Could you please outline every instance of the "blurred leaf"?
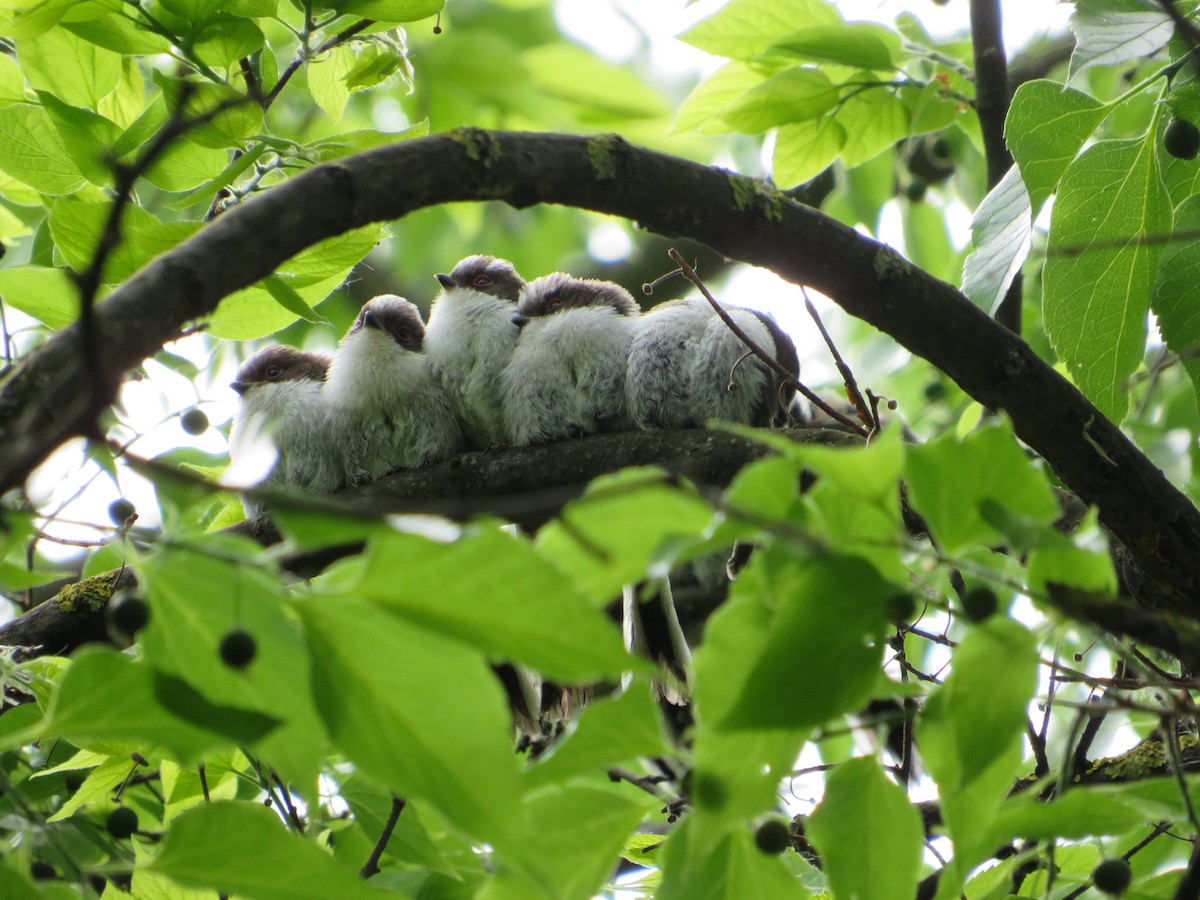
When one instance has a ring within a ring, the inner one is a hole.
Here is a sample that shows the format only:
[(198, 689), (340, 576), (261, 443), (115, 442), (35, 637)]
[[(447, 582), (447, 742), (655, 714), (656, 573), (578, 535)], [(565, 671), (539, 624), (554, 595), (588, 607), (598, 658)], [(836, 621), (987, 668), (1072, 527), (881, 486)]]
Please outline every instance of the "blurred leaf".
[(351, 15), (361, 18), (378, 20), (388, 22), (409, 22), (431, 17), (443, 10), (446, 0), (322, 0), (316, 5), (335, 10), (344, 15)]
[(88, 108), (97, 112), (100, 100), (116, 87), (121, 73), (121, 55), (88, 42), (63, 28), (52, 28), (33, 41), (21, 41), (18, 57), (22, 71), (34, 89), (50, 93), (65, 105)]
[(345, 78), (353, 68), (356, 56), (352, 46), (342, 45), (311, 61), (307, 68), (307, 78), (309, 90), (313, 98), (329, 117), (336, 122), (340, 120), (351, 93), (350, 88), (346, 85)]
[(48, 115), (41, 107), (25, 103), (18, 103), (0, 109), (0, 169), (44, 194), (61, 195), (73, 193), (83, 185), (85, 179), (63, 144)]
[(575, 105), (586, 121), (626, 123), (630, 119), (663, 117), (669, 109), (661, 94), (628, 68), (605, 62), (575, 43), (559, 42), (527, 50), (522, 55), (522, 62), (535, 85), (548, 94)]
[(771, 54), (778, 53), (796, 57), (807, 62), (841, 65), (861, 69), (890, 71), (894, 68), (893, 54), (899, 55), (900, 43), (894, 31), (874, 23), (855, 22), (808, 26), (774, 43), (767, 52)]
[[(191, 809), (178, 817), (167, 832), (161, 854), (150, 864), (150, 869), (183, 884), (204, 887), (259, 900), (322, 900), (334, 896), (351, 900), (377, 898), (380, 894), (361, 880), (355, 870), (340, 865), (312, 843), (288, 831), (278, 815), (255, 802), (220, 800)], [(246, 845), (256, 848), (252, 856), (243, 852)]]
[(673, 130), (675, 134), (693, 130), (699, 130), (706, 133), (723, 133), (728, 129), (720, 120), (719, 114), (748, 90), (762, 83), (770, 73), (760, 66), (730, 61), (698, 84), (688, 96), (678, 110)]
[(810, 27), (840, 24), (841, 17), (833, 5), (822, 0), (732, 0), (714, 14), (702, 20), (680, 36), (681, 40), (713, 55), (742, 60), (751, 60), (770, 48), (783, 35), (790, 35)]
[[(366, 566), (356, 590), (414, 624), (472, 644), (493, 658), (525, 663), (554, 678), (572, 682), (619, 676), (632, 663), (622, 646), (617, 630), (598, 609), (592, 609), (567, 576), (539, 557), (528, 543), (492, 528), (482, 528), (451, 543), (440, 543), (414, 535), (396, 534), (373, 538), (366, 553)], [(403, 583), (397, 581), (396, 572), (404, 572)]]
[(500, 845), (516, 821), (519, 790), (515, 757), (510, 743), (508, 714), (500, 686), (478, 652), (429, 630), (414, 627), (365, 600), (321, 596), (298, 607), (308, 635), (317, 705), (335, 741), (362, 771), (401, 796), (426, 799), (466, 833)]
[(1004, 536), (984, 518), (981, 507), (985, 499), (1046, 526), (1058, 517), (1058, 507), (1044, 474), (1023, 455), (1007, 425), (992, 425), (975, 430), (960, 443), (950, 436), (907, 450), (907, 481), (912, 504), (925, 519), (945, 553), (952, 556), (974, 545), (994, 545), (1004, 542)]
[(1146, 338), (1147, 299), (1164, 245), (1142, 239), (1167, 233), (1171, 230), (1172, 212), (1159, 171), (1153, 134), (1142, 140), (1102, 141), (1090, 147), (1072, 164), (1063, 177), (1053, 209), (1043, 284), (1044, 324), (1056, 350), (1084, 394), (1110, 419), (1120, 424), (1128, 409), (1127, 380), (1141, 360)]
[(904, 790), (884, 776), (876, 759), (865, 757), (851, 760), (837, 767), (827, 781), (824, 797), (808, 819), (806, 831), (820, 855), (834, 892), (839, 896), (906, 899), (914, 896), (920, 872), (924, 838), (924, 829), (920, 813), (909, 802)]
[(79, 310), (79, 302), (76, 289), (64, 270), (29, 266), (18, 269), (0, 269), (0, 296), (4, 302), (42, 322), (52, 329), (61, 328), (76, 320)]
[(539, 531), (535, 543), (540, 556), (552, 560), (595, 605), (602, 605), (620, 594), (622, 587), (645, 579), (649, 567), (683, 541), (701, 537), (713, 521), (713, 507), (689, 489), (672, 485), (662, 472), (652, 469), (634, 469), (595, 479), (582, 497), (570, 502), (553, 521)]
[(197, 33), (193, 35), (193, 50), (198, 58), (208, 65), (232, 70), (241, 58), (248, 57), (263, 46), (265, 38), (258, 26), (248, 19), (219, 14), (211, 18), (206, 18)]
[(750, 134), (758, 133), (776, 126), (818, 118), (838, 104), (840, 85), (833, 84), (827, 75), (820, 70), (795, 67), (771, 77), (746, 91), (719, 113), (721, 119), (731, 129)]
[(1196, 390), (1200, 396), (1200, 355), (1195, 352), (1200, 343), (1200, 322), (1194, 313), (1193, 291), (1200, 273), (1200, 196), (1193, 196), (1180, 205), (1175, 211), (1174, 231), (1177, 236), (1164, 249), (1159, 265), (1151, 299), (1151, 305), (1158, 318), (1164, 339), (1180, 359)]
[(786, 868), (780, 858), (766, 855), (754, 845), (753, 834), (743, 826), (710, 843), (699, 827), (700, 823), (692, 816), (674, 829), (663, 849), (663, 884), (655, 894), (656, 900), (734, 900), (751, 896), (758, 900), (801, 900), (812, 896)]
[(77, 746), (115, 755), (125, 755), (135, 750), (144, 752), (147, 745), (164, 747), (182, 762), (196, 761), (206, 751), (222, 743), (224, 739), (178, 718), (159, 705), (154, 696), (153, 671), (112, 649), (92, 646), (77, 651), (51, 703), (46, 724), (39, 732), (64, 738)]

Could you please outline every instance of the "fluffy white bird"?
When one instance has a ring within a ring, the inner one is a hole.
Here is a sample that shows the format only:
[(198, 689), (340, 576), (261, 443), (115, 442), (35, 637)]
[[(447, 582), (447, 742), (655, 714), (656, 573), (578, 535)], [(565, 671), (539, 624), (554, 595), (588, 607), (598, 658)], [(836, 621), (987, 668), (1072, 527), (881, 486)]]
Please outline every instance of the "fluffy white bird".
[[(231, 480), (247, 486), (262, 482), (270, 486), (298, 487), (324, 492), (336, 488), (336, 463), (327, 437), (321, 393), (330, 364), (328, 356), (276, 344), (259, 351), (244, 362), (230, 386), (240, 397), (230, 436)], [(243, 505), (248, 516), (260, 513), (264, 507), (260, 501), (244, 496)]]
[(445, 390), (433, 376), (428, 356), (423, 352), (425, 329), (418, 307), (405, 299), (391, 294), (376, 297), (367, 302), (335, 353), (322, 394), (329, 418), (329, 432), (341, 448), (341, 483), (350, 484), (374, 480), (397, 469), (421, 466), (450, 458), (463, 448), (464, 437)]
[(521, 294), (516, 320), (521, 327), (520, 338), (500, 378), (505, 436), (510, 443), (521, 446), (628, 427), (624, 387), (627, 359), (640, 310), (630, 294), (612, 282), (575, 278), (563, 273), (552, 273), (529, 283)]
[(506, 441), (500, 395), (500, 374), (508, 362), (518, 337), (518, 329), (512, 320), (516, 310), (515, 302), (525, 282), (508, 260), (476, 255), (465, 258), (449, 273), (435, 276), (444, 289), (433, 302), (426, 331), (425, 349), (437, 378), (449, 394), (451, 405), (472, 445), (483, 448)]
[[(712, 418), (760, 427), (781, 426), (787, 423), (794, 391), (781, 376), (754, 354), (723, 320), (714, 314), (705, 327), (692, 364), (690, 391), (692, 409), (701, 423)], [(775, 360), (796, 379), (799, 374), (799, 362), (794, 344), (769, 314), (745, 308), (729, 307), (727, 311), (730, 317), (755, 344)]]
[(699, 427), (705, 418), (693, 408), (691, 393), (696, 356), (707, 325), (716, 315), (704, 299), (685, 299), (660, 304), (641, 317), (628, 355), (626, 385), (627, 408), (634, 426), (641, 430)]

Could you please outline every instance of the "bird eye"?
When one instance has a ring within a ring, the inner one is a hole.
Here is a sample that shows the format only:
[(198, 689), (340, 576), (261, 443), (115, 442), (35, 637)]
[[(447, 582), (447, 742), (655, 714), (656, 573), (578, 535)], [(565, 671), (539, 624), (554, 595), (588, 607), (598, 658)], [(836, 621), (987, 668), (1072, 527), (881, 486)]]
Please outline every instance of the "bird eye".
[(562, 298), (556, 294), (547, 298), (544, 305), (547, 313), (552, 313), (562, 306)]
[(403, 326), (398, 328), (395, 335), (397, 341), (405, 346), (411, 342), (411, 330), (408, 326)]
[(267, 367), (265, 374), (268, 379), (277, 379), (282, 373), (282, 367), (278, 365), (271, 365)]
[(473, 277), (472, 284), (476, 289), (485, 289), (491, 286), (493, 282), (492, 276), (482, 273)]

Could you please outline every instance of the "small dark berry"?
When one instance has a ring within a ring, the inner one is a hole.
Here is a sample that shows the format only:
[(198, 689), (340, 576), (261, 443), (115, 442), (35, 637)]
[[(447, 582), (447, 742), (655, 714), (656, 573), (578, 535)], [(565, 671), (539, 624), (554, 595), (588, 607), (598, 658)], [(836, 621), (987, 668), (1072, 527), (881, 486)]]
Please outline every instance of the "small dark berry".
[(55, 868), (50, 864), (42, 860), (36, 860), (31, 863), (30, 874), (33, 879), (39, 881), (53, 880), (57, 878), (58, 874)]
[(998, 600), (996, 594), (991, 588), (984, 586), (976, 586), (969, 589), (962, 597), (962, 607), (967, 618), (974, 622), (980, 622), (984, 621), (995, 613), (998, 607)]
[(905, 194), (909, 201), (914, 203), (921, 202), (925, 197), (928, 187), (925, 182), (913, 180), (905, 189)]
[(222, 639), (219, 650), (221, 658), (226, 665), (234, 669), (241, 670), (248, 666), (255, 658), (257, 647), (255, 638), (245, 630), (239, 629), (232, 629)]
[(136, 812), (130, 807), (121, 806), (113, 810), (109, 815), (106, 821), (106, 828), (113, 837), (119, 839), (125, 839), (129, 837), (138, 829), (138, 818)]
[(790, 832), (787, 824), (777, 819), (771, 819), (762, 823), (755, 832), (755, 843), (759, 850), (766, 854), (773, 855), (779, 855), (786, 851), (790, 844)]
[(433, 28), (433, 32), (435, 35), (439, 35), (442, 33), (442, 29), (440, 25), (435, 25)]
[(108, 625), (122, 636), (132, 638), (148, 623), (150, 615), (149, 607), (145, 600), (127, 591), (120, 591), (112, 597), (107, 607)]
[(889, 597), (886, 602), (886, 610), (889, 620), (895, 623), (905, 623), (914, 616), (916, 609), (916, 602), (910, 593), (899, 592)]
[(209, 427), (209, 419), (202, 409), (194, 407), (184, 412), (181, 418), (181, 426), (186, 433), (193, 436), (197, 436), (204, 433)]
[(124, 498), (115, 499), (109, 506), (108, 513), (111, 521), (118, 526), (124, 525), (127, 520), (136, 513), (136, 508), (132, 502)]
[(1132, 876), (1130, 864), (1125, 859), (1119, 858), (1105, 859), (1097, 865), (1092, 874), (1093, 883), (1098, 890), (1113, 895), (1118, 895), (1124, 893), (1131, 881)]
[(726, 786), (720, 778), (710, 774), (693, 772), (692, 785), (692, 799), (696, 806), (718, 811), (725, 807), (728, 799)]
[(1200, 131), (1194, 123), (1184, 119), (1174, 119), (1168, 125), (1164, 134), (1164, 146), (1168, 153), (1177, 159), (1190, 160), (1195, 159), (1200, 151)]

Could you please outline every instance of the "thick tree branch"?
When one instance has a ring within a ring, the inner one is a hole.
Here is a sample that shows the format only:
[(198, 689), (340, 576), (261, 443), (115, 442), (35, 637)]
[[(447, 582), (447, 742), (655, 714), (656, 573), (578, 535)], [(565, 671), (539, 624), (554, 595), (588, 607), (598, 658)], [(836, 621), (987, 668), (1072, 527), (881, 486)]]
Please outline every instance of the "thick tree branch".
[[(752, 179), (635, 147), (614, 136), (591, 137), (467, 130), (392, 145), (312, 168), (216, 219), (191, 239), (153, 261), (97, 307), (95, 318), (107, 396), (115, 397), (122, 373), (158, 350), (185, 323), (211, 312), (223, 297), (262, 278), (299, 251), (324, 238), (450, 200), (502, 200), (520, 209), (538, 203), (558, 203), (624, 216), (657, 233), (700, 240), (729, 257), (771, 269), (795, 283), (812, 286), (940, 368), (983, 406), (1008, 413), (1019, 437), (1046, 459), (1061, 479), (1086, 502), (1099, 506), (1101, 521), (1124, 543), (1142, 571), (1144, 597), (1157, 605), (1200, 615), (1200, 513), (1113, 424), (1015, 335), (996, 324), (949, 285), (912, 266), (892, 250)], [(14, 487), (58, 445), (87, 429), (87, 409), (76, 324), (63, 329), (0, 381), (0, 490)]]

